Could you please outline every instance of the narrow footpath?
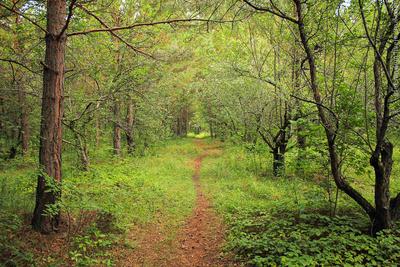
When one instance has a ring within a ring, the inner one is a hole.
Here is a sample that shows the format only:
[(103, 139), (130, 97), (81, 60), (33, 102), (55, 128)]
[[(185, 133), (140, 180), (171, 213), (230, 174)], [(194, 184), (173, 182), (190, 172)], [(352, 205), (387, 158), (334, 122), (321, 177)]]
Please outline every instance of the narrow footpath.
[(168, 226), (159, 221), (144, 229), (133, 229), (130, 235), (132, 240), (138, 240), (137, 246), (131, 249), (129, 253), (122, 253), (125, 255), (120, 255), (121, 260), (117, 262), (117, 266), (166, 266), (177, 267), (234, 266), (221, 257), (221, 252), (224, 239), (224, 229), (222, 220), (214, 211), (210, 201), (205, 195), (202, 189), (200, 181), (200, 174), (203, 159), (210, 155), (220, 154), (222, 152), (213, 145), (207, 145), (201, 140), (195, 140), (195, 145), (201, 148), (202, 153), (193, 160), (194, 169), (194, 173), (192, 177), (196, 193), (195, 205), (192, 213), (178, 230), (174, 240), (168, 240), (164, 235)]

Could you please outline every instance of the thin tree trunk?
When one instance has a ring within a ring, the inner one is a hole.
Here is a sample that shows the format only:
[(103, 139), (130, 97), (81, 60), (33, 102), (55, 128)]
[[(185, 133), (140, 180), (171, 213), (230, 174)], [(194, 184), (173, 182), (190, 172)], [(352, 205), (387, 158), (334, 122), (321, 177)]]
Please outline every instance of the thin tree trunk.
[(275, 177), (279, 177), (284, 175), (285, 171), (285, 158), (284, 151), (280, 151), (280, 149), (279, 148), (275, 148), (277, 149), (273, 151), (273, 174)]
[(125, 132), (126, 135), (127, 147), (128, 154), (133, 154), (133, 153), (135, 150), (135, 145), (133, 136), (134, 124), (134, 105), (132, 102), (132, 100), (129, 100), (129, 102), (127, 106), (127, 110), (126, 123), (127, 128)]
[(298, 20), (298, 27), (302, 45), (307, 55), (307, 60), (309, 64), (310, 82), (314, 100), (316, 104), (320, 120), (324, 126), (326, 136), (328, 145), (328, 149), (332, 174), (335, 182), (339, 189), (343, 191), (359, 204), (369, 216), (372, 221), (375, 216), (375, 209), (362, 195), (343, 179), (340, 168), (340, 160), (336, 148), (336, 130), (329, 120), (325, 110), (322, 105), (322, 101), (319, 88), (317, 82), (317, 72), (314, 55), (308, 43), (308, 38), (303, 20), (302, 0), (294, 0), (296, 7), (296, 12)]
[(114, 117), (113, 130), (113, 149), (114, 155), (120, 155), (121, 151), (121, 137), (120, 118), (120, 104), (118, 100), (116, 99), (114, 100), (113, 113)]
[(39, 163), (43, 172), (38, 178), (35, 207), (32, 220), (32, 225), (34, 229), (45, 233), (51, 232), (58, 229), (60, 217), (60, 210), (55, 210), (50, 216), (46, 215), (46, 210), (49, 205), (54, 205), (61, 196), (61, 192), (48, 184), (51, 181), (56, 184), (60, 184), (62, 178), (61, 165), (62, 132), (61, 121), (63, 114), (63, 97), (64, 75), (64, 64), (66, 37), (65, 31), (60, 37), (60, 34), (65, 24), (66, 12), (66, 0), (49, 0), (47, 3), (47, 24), (46, 45), (43, 80), (43, 90), (41, 116), (40, 145), (39, 154)]
[[(15, 83), (16, 89), (18, 93), (18, 100), (20, 111), (20, 136), (22, 147), (22, 153), (25, 154), (28, 152), (29, 142), (29, 122), (27, 109), (26, 96), (24, 84), (23, 79), (23, 73), (17, 67), (15, 75)], [(22, 54), (20, 41), (17, 33), (15, 30), (14, 35), (14, 42), (13, 44), (15, 52), (19, 55)], [(21, 17), (18, 15), (16, 15), (15, 23), (17, 28), (21, 22)], [(17, 5), (19, 1), (13, 0), (14, 7), (15, 11), (18, 11)]]
[(81, 169), (84, 171), (88, 171), (89, 169), (89, 164), (90, 164), (88, 152), (88, 147), (86, 143), (78, 133), (76, 133), (76, 137), (78, 142), (79, 156), (81, 165)]
[(96, 146), (97, 148), (100, 144), (101, 132), (100, 120), (99, 116), (96, 116), (95, 129), (96, 127)]

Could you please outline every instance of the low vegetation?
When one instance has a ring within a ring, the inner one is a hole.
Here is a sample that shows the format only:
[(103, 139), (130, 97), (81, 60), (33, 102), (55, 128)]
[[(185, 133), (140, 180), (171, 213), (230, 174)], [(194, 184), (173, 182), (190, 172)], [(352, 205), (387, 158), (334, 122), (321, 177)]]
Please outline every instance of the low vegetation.
[[(99, 151), (98, 157), (93, 159), (91, 171), (85, 172), (78, 170), (72, 165), (66, 165), (64, 171), (65, 178), (63, 183), (64, 191), (61, 204), (63, 210), (62, 217), (64, 222), (61, 226), (62, 239), (53, 238), (57, 244), (42, 243), (43, 239), (32, 232), (24, 219), (28, 220), (34, 198), (36, 177), (34, 161), (16, 160), (4, 166), (0, 178), (2, 189), (0, 197), (0, 220), (1, 238), (1, 261), (8, 266), (19, 266), (31, 263), (55, 264), (66, 261), (79, 265), (90, 266), (98, 264), (112, 265), (112, 257), (108, 249), (122, 241), (126, 233), (136, 225), (143, 226), (157, 220), (167, 224), (172, 236), (192, 210), (194, 201), (194, 188), (191, 180), (192, 168), (190, 161), (198, 154), (198, 150), (189, 139), (169, 141), (148, 151), (146, 156), (138, 158), (127, 157), (123, 158), (113, 158), (105, 152)], [(26, 235), (33, 240), (29, 242), (23, 242)]]
[[(268, 169), (271, 156), (265, 153), (258, 155), (261, 159), (257, 159), (242, 146), (227, 145), (225, 147), (225, 153), (220, 157), (210, 157), (205, 160), (202, 173), (203, 184), (215, 203), (216, 207), (223, 215), (229, 228), (226, 247), (226, 251), (234, 252), (238, 260), (254, 266), (396, 266), (400, 258), (400, 248), (397, 244), (400, 240), (400, 233), (398, 229), (382, 232), (375, 238), (369, 235), (369, 221), (363, 216), (363, 212), (343, 194), (339, 194), (337, 205), (332, 205), (328, 190), (324, 181), (315, 181), (316, 177), (305, 175), (303, 177), (289, 176), (277, 179), (261, 170), (264, 166)], [(366, 179), (360, 181), (365, 185), (369, 185), (370, 181)], [(364, 189), (363, 193), (368, 194), (372, 198), (371, 193)], [(360, 184), (359, 188), (366, 188)]]

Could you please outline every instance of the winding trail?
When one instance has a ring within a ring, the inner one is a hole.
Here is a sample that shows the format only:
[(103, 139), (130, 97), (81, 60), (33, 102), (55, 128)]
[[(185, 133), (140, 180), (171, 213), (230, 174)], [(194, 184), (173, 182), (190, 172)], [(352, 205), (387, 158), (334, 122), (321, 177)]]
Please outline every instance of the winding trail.
[[(224, 234), (222, 224), (220, 219), (215, 213), (209, 201), (203, 193), (200, 182), (200, 174), (202, 159), (208, 155), (207, 147), (205, 153), (197, 157), (194, 161), (194, 171), (193, 180), (196, 192), (196, 203), (193, 213), (188, 219), (178, 236), (178, 242), (180, 245), (180, 249), (179, 249), (175, 259), (176, 266), (220, 266), (224, 265), (221, 258), (219, 256)], [(197, 145), (202, 145), (199, 140)]]
[(210, 201), (205, 195), (202, 189), (200, 181), (200, 173), (203, 159), (208, 156), (213, 155), (219, 155), (222, 151), (214, 145), (207, 145), (201, 140), (196, 140), (195, 143), (202, 151), (194, 160), (194, 173), (192, 177), (196, 193), (195, 206), (191, 215), (187, 218), (182, 226), (178, 229), (176, 237), (172, 240), (168, 239), (165, 235), (168, 230), (168, 226), (159, 221), (143, 229), (138, 228), (131, 231), (128, 239), (138, 242), (137, 246), (132, 249), (120, 251), (119, 260), (116, 266), (165, 266), (178, 267), (235, 266), (221, 256), (221, 248), (224, 241), (224, 227), (221, 218), (217, 215), (213, 209)]

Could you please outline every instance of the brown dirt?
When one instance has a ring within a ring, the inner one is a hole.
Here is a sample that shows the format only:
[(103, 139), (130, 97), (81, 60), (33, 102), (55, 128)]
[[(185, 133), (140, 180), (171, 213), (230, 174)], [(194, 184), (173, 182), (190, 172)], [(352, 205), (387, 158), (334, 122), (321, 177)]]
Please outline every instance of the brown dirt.
[(196, 198), (194, 210), (184, 223), (177, 233), (176, 238), (168, 238), (169, 227), (160, 221), (141, 229), (132, 229), (127, 240), (135, 242), (137, 246), (130, 249), (119, 250), (119, 260), (116, 266), (163, 266), (186, 267), (227, 266), (234, 266), (236, 265), (222, 256), (221, 251), (224, 240), (224, 235), (225, 229), (222, 222), (213, 209), (209, 199), (204, 195), (200, 182), (200, 171), (203, 158), (207, 156), (214, 156), (222, 153), (218, 148), (206, 145), (201, 141), (197, 139), (196, 144), (203, 152), (194, 161), (194, 168), (193, 181), (196, 192)]

